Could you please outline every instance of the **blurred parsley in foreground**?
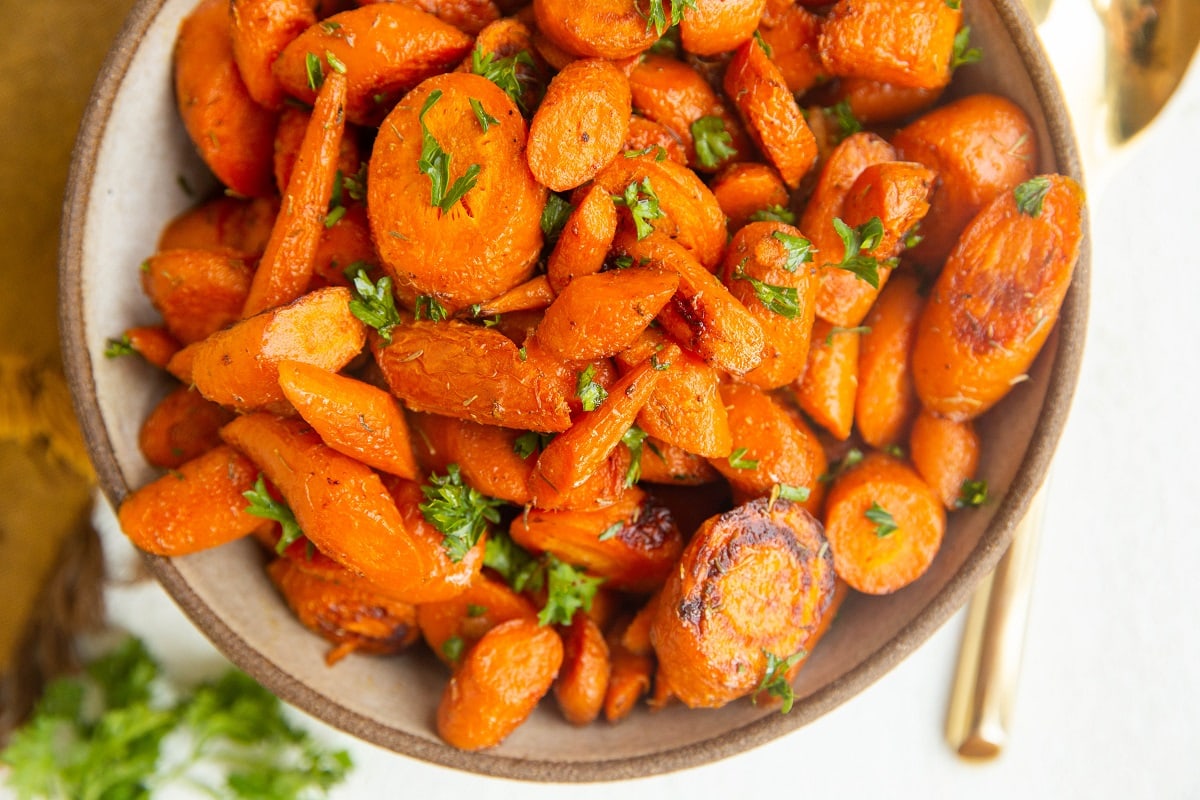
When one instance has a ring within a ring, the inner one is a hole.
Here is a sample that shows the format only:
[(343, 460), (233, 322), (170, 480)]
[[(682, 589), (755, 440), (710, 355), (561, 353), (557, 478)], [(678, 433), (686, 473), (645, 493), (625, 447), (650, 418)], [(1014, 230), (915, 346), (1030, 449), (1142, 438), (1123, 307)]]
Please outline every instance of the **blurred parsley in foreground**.
[[(190, 785), (214, 797), (271, 799), (320, 797), (344, 779), (352, 764), (345, 751), (327, 752), (285, 720), (279, 700), (243, 673), (234, 669), (177, 697), (141, 641), (131, 637), (110, 653), (89, 664), (85, 675), (58, 679), (49, 684), (30, 721), (16, 733), (0, 755), (0, 762), (10, 768), (7, 783), (19, 798), (70, 798), (74, 800), (130, 800), (153, 797), (168, 786)], [(215, 773), (225, 780), (219, 787), (199, 778), (192, 772)]]

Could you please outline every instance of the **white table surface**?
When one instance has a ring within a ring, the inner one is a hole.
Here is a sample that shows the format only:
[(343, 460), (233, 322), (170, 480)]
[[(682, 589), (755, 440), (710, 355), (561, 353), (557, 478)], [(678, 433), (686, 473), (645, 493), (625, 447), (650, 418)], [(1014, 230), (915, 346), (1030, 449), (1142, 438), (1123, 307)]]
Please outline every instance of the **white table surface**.
[[(1200, 65), (1196, 65), (1156, 124), (1116, 157), (1100, 146), (1100, 30), (1087, 0), (1059, 0), (1042, 30), (1074, 113), (1084, 151), (1095, 237), (1088, 344), (1072, 413), (1055, 458), (1011, 742), (997, 760), (975, 764), (959, 761), (943, 740), (945, 708), (962, 625), (961, 612), (907, 660), (856, 698), (805, 728), (757, 749), (709, 766), (618, 784), (563, 786), (520, 783), (458, 773), (366, 745), (314, 721), (307, 721), (318, 736), (350, 751), (357, 766), (333, 798), (486, 796), (489, 800), (619, 796), (626, 800), (711, 797), (1200, 798), (1200, 630), (1195, 577), (1200, 570), (1200, 530), (1193, 505), (1200, 496), (1199, 327), (1199, 248), (1192, 238), (1200, 224)], [(155, 584), (109, 592), (112, 618), (145, 638), (178, 677), (210, 668), (217, 657)]]

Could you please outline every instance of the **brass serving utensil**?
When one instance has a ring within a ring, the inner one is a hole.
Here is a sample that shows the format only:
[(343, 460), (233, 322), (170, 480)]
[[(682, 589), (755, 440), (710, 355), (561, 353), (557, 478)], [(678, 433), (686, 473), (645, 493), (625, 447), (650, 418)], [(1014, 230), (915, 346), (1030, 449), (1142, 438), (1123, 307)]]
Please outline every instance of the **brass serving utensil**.
[[(989, 577), (976, 590), (969, 604), (946, 721), (946, 738), (956, 753), (967, 759), (988, 759), (999, 755), (1006, 744), (1019, 673), (1046, 493), (1045, 486), (1035, 496), (1025, 517), (1015, 531), (1009, 548)], [(1184, 76), (1200, 41), (1200, 2), (1191, 0), (1093, 0), (1105, 28), (1106, 101), (1109, 128), (1107, 137), (1114, 155), (1155, 118)], [(1053, 0), (1024, 0), (1033, 19), (1040, 23), (1046, 16)]]

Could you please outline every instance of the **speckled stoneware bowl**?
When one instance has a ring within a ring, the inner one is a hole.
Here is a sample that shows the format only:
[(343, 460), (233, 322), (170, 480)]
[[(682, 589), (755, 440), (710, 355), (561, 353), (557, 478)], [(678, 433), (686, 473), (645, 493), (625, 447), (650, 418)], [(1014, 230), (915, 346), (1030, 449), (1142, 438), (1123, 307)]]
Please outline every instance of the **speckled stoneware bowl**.
[[(621, 724), (572, 728), (549, 702), (501, 746), (481, 753), (462, 753), (440, 742), (432, 723), (447, 671), (429, 654), (410, 654), (399, 658), (350, 657), (329, 669), (323, 660), (328, 645), (301, 627), (270, 585), (257, 544), (246, 540), (182, 559), (148, 558), (151, 570), (192, 619), (230, 659), (286, 700), (324, 721), (385, 748), (454, 768), (505, 777), (552, 781), (615, 780), (671, 771), (730, 756), (802, 727), (857, 694), (920, 645), (963, 604), (972, 588), (997, 562), (1045, 472), (1066, 418), (1077, 375), (1085, 333), (1089, 256), (1086, 242), (1056, 331), (1027, 380), (982, 422), (985, 476), (994, 499), (980, 511), (953, 515), (941, 552), (929, 572), (915, 584), (887, 598), (852, 597), (794, 684), (799, 701), (788, 716), (741, 700), (719, 710), (693, 711), (678, 706), (653, 714), (640, 709)], [(144, 0), (138, 2), (102, 70), (78, 138), (63, 220), (61, 262), (61, 321), (67, 365), (78, 410), (103, 489), (114, 504), (155, 475), (136, 449), (138, 425), (167, 386), (154, 369), (136, 359), (104, 359), (105, 339), (157, 318), (139, 288), (138, 264), (152, 253), (162, 224), (195, 201), (180, 188), (213, 186), (181, 126), (172, 95), (170, 56), (176, 28), (195, 0)], [(973, 42), (986, 53), (982, 63), (959, 71), (953, 93), (988, 90), (1011, 97), (1031, 115), (1038, 133), (1041, 171), (1059, 171), (1080, 179), (1080, 165), (1069, 121), (1055, 78), (1019, 0), (965, 0)]]

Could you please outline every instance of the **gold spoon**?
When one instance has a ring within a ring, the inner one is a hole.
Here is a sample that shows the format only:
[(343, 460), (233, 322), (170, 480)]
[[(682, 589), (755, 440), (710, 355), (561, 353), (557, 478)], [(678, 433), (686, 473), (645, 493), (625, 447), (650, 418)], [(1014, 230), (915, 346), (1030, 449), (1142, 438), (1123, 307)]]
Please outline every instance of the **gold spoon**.
[[(1016, 691), (1044, 507), (1044, 486), (1035, 496), (1010, 545), (994, 571), (976, 590), (969, 604), (946, 721), (946, 738), (956, 753), (967, 759), (988, 759), (999, 755), (1007, 742), (1012, 707)], [(1107, 137), (1114, 152), (1132, 139), (1154, 119), (1183, 77), (1200, 40), (1200, 2), (1196, 0), (1095, 0), (1094, 4), (1106, 30), (1106, 101), (1109, 126)], [(1053, 0), (1024, 0), (1033, 18), (1039, 24), (1045, 17)]]

